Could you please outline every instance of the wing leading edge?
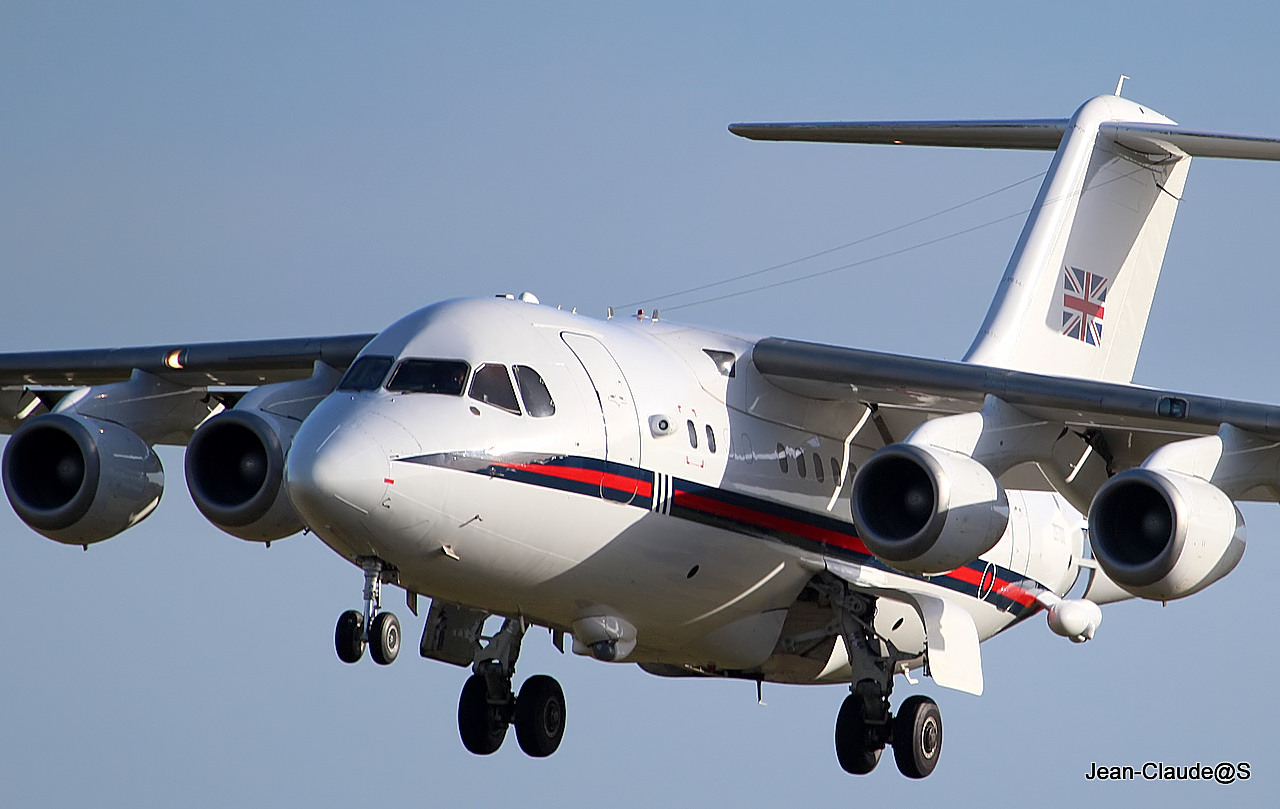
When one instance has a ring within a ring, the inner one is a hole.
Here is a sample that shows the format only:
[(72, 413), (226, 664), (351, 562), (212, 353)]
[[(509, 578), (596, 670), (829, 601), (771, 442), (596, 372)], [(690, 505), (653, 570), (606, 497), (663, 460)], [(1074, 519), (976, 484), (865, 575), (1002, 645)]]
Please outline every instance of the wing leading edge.
[(988, 394), (1008, 403), (1046, 417), (1099, 426), (1118, 426), (1183, 435), (1211, 434), (1227, 423), (1256, 434), (1280, 438), (1280, 407), (1125, 384), (1044, 375), (960, 362), (921, 358), (777, 338), (765, 338), (756, 344), (751, 355), (758, 370), (778, 386), (814, 398), (879, 403), (918, 408), (925, 414), (977, 411)]
[(347, 367), (374, 334), (201, 343), (182, 343), (142, 347), (9, 353), (0, 354), (0, 386), (77, 386), (101, 384), (126, 380), (136, 369), (178, 384), (248, 386), (307, 378), (317, 360), (338, 369)]

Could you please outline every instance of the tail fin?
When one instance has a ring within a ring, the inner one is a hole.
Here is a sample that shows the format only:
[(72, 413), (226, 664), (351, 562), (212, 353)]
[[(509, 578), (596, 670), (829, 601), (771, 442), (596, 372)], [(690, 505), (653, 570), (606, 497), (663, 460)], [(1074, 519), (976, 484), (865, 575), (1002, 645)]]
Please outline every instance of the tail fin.
[(1085, 103), (1070, 120), (1029, 120), (733, 125), (732, 132), (755, 139), (824, 141), (1057, 150), (985, 320), (965, 361), (1020, 370), (1122, 382), (1131, 381), (1183, 184), (1193, 155), (1280, 160), (1280, 140), (1185, 129), (1159, 114), (1118, 96), (1100, 96)]

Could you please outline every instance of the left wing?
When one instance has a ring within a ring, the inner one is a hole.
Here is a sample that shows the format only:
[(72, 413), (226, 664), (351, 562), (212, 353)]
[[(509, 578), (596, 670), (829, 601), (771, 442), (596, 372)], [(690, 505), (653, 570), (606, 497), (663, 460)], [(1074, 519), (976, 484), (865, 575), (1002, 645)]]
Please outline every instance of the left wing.
[[(1218, 433), (1224, 424), (1262, 438), (1280, 440), (1280, 407), (1133, 385), (1046, 375), (959, 362), (923, 358), (777, 338), (766, 338), (756, 343), (751, 356), (756, 369), (772, 383), (788, 391), (817, 399), (860, 403), (874, 411), (882, 445), (899, 442), (931, 418), (982, 411), (989, 396), (1062, 430), (1051, 454), (1038, 460), (1037, 469), (1024, 464), (999, 477), (1003, 484), (1018, 488), (1057, 489), (1085, 511), (1097, 489), (1116, 473), (1141, 465), (1153, 452), (1170, 443)], [(1250, 489), (1248, 499), (1277, 499), (1272, 488)], [(1062, 490), (1069, 478), (1070, 490)]]

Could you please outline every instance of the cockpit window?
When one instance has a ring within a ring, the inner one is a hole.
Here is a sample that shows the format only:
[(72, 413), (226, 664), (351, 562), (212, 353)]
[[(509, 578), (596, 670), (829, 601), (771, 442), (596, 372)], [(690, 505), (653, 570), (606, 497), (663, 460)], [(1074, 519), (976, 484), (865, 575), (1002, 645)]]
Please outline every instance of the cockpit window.
[(534, 417), (546, 417), (555, 414), (555, 405), (550, 393), (543, 379), (536, 370), (528, 366), (516, 365), (514, 369), (516, 380), (527, 412)]
[(460, 360), (420, 359), (405, 359), (399, 365), (386, 386), (389, 391), (402, 392), (432, 393), (459, 396), (463, 393), (470, 365)]
[(386, 356), (369, 355), (361, 357), (354, 362), (338, 385), (338, 390), (354, 390), (358, 391), (373, 390), (379, 388), (391, 367), (393, 361), (392, 357)]
[(521, 413), (514, 389), (506, 367), (498, 364), (483, 364), (474, 374), (468, 395), (472, 398), (489, 404), (517, 415)]

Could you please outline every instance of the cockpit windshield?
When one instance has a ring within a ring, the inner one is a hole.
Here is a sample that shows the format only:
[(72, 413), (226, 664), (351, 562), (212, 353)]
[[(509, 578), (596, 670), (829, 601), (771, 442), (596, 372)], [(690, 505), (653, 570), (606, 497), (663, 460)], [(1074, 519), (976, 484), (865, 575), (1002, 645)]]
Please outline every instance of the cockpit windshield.
[(465, 361), (457, 360), (425, 359), (405, 359), (399, 365), (386, 386), (389, 391), (431, 393), (458, 396), (463, 393), (470, 367)]
[(338, 385), (338, 390), (346, 390), (365, 391), (379, 388), (391, 367), (394, 358), (387, 356), (370, 355), (361, 357), (353, 363)]

